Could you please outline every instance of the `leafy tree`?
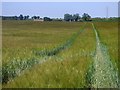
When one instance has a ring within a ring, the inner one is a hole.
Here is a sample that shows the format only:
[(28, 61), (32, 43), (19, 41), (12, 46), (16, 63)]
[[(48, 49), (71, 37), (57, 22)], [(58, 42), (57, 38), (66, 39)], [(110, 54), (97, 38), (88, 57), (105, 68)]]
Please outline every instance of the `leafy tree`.
[(91, 16), (86, 13), (85, 12), (82, 16), (82, 19), (85, 21), (89, 21), (91, 17)]
[(24, 19), (22, 18), (24, 18), (22, 14), (20, 14), (19, 19), (22, 20)]
[(16, 16), (14, 16), (14, 20), (17, 20), (19, 18)]
[(33, 16), (32, 19), (37, 19), (37, 16)]
[(69, 15), (70, 20), (68, 21), (73, 21), (73, 16), (71, 15)]
[(44, 17), (44, 19), (43, 17), (44, 21), (51, 21), (53, 20), (48, 17)]
[(74, 14), (73, 16), (73, 20), (76, 21), (78, 21), (80, 18), (79, 14)]
[(73, 21), (73, 19), (72, 15), (68, 14), (64, 14), (64, 20), (67, 21)]
[(37, 16), (37, 19), (40, 19), (40, 16)]
[(69, 21), (70, 19), (69, 18), (69, 14), (64, 14), (64, 19), (65, 21)]
[(23, 19), (26, 20), (27, 19), (27, 15), (26, 17), (25, 15)]
[(27, 15), (27, 19), (29, 19), (29, 15)]

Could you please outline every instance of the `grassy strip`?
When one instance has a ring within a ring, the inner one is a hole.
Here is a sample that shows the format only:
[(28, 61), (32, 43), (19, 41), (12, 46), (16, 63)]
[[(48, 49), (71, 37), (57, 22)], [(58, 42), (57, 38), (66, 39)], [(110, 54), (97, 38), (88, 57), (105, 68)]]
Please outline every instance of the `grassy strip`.
[(106, 48), (109, 54), (109, 55), (114, 67), (115, 67), (116, 71), (120, 72), (118, 70), (119, 63), (118, 65), (118, 62), (119, 60), (118, 55), (119, 57), (118, 53), (119, 49), (118, 51), (118, 39), (119, 41), (118, 36), (118, 30), (119, 32), (118, 27), (118, 22), (107, 22), (109, 23), (105, 22), (103, 23), (105, 24), (98, 23), (100, 22), (97, 22), (93, 23), (97, 26), (98, 30), (97, 30), (99, 35), (99, 33), (100, 33), (99, 37), (101, 41), (101, 43), (105, 45), (106, 46), (108, 46)]
[[(91, 75), (91, 79), (94, 79), (89, 81), (91, 81), (90, 85), (91, 83), (91, 87), (98, 88), (111, 88), (109, 87), (113, 88), (117, 88), (119, 87), (118, 76), (117, 72), (113, 66), (113, 65), (107, 52), (107, 48), (101, 43), (100, 43), (98, 34), (96, 29), (94, 25), (95, 24), (91, 24), (93, 25), (94, 32), (95, 30), (96, 38), (96, 53), (94, 57), (94, 61), (92, 66), (94, 67), (90, 68), (91, 69), (90, 75)], [(92, 73), (92, 76), (91, 74)]]
[[(29, 68), (36, 64), (40, 63), (42, 61), (35, 57), (32, 58), (27, 60), (26, 59), (24, 60), (10, 60), (12, 61), (8, 63), (3, 66), (2, 67), (2, 80), (0, 80), (2, 83), (6, 83), (10, 80), (19, 75), (20, 75), (20, 73), (24, 70)], [(51, 51), (47, 51), (47, 50), (40, 52), (36, 52), (35, 54), (43, 57), (46, 56), (51, 56), (55, 55), (60, 52), (60, 51), (65, 49), (66, 48), (67, 48), (72, 45), (72, 44), (74, 41), (78, 36), (84, 29), (81, 30), (72, 36), (69, 40), (64, 43), (66, 44), (64, 44), (52, 49)]]

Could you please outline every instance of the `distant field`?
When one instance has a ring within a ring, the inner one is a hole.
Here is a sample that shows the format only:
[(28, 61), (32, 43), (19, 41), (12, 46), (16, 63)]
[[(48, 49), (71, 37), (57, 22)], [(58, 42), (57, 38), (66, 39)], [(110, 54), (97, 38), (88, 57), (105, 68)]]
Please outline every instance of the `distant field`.
[[(17, 66), (12, 65), (12, 69), (10, 68), (10, 71), (12, 74), (6, 73), (11, 76), (15, 78), (11, 78), (10, 79), (7, 84), (3, 84), (4, 89), (5, 88), (17, 88), (24, 87), (45, 88), (51, 88), (49, 87), (55, 88), (59, 87), (60, 88), (70, 87), (71, 88), (80, 87), (82, 88), (87, 87), (91, 87), (91, 83), (89, 81), (90, 78), (93, 73), (88, 73), (90, 67), (94, 61), (93, 59), (95, 54), (96, 54), (96, 37), (91, 22), (83, 23), (85, 22), (44, 22), (22, 21), (14, 21), (10, 20), (12, 21), (3, 21), (3, 54), (3, 66), (15, 60), (25, 61), (24, 60), (28, 61), (32, 61), (33, 57), (36, 60), (40, 61), (44, 61), (43, 63), (37, 64), (32, 65), (31, 63), (27, 63), (31, 65), (30, 68), (23, 70), (22, 72), (15, 76), (16, 77), (13, 76), (12, 70), (14, 71), (14, 70)], [(117, 22), (94, 22), (95, 27), (96, 26), (99, 36), (101, 43), (102, 43), (107, 47), (108, 51), (109, 54), (114, 67), (115, 67), (117, 71), (118, 55), (118, 31)], [(26, 64), (23, 64), (23, 68), (27, 68)], [(18, 65), (20, 65), (19, 63), (18, 61)], [(6, 76), (7, 78), (8, 80), (8, 76)]]

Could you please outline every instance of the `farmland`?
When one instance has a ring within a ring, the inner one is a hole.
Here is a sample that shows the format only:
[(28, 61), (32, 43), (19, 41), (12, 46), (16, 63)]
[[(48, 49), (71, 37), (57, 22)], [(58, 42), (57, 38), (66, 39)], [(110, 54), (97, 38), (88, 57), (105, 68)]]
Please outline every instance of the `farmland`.
[[(41, 22), (25, 21), (7, 20), (3, 21), (2, 41), (3, 43), (2, 50), (3, 56), (2, 54), (3, 76), (5, 83), (3, 83), (3, 88), (27, 88), (25, 87), (34, 88), (67, 88), (65, 87), (72, 88), (97, 87), (111, 87), (115, 88), (119, 86), (119, 84), (117, 76), (111, 76), (115, 74), (114, 73), (118, 72), (118, 30), (117, 22), (93, 22), (93, 24), (90, 22)], [(113, 79), (107, 78), (102, 82), (101, 78), (97, 77), (97, 73), (101, 74), (107, 77), (107, 74), (109, 73), (108, 77), (109, 75)], [(99, 59), (101, 63), (108, 63), (106, 64), (101, 64), (104, 66), (100, 67), (96, 68)], [(101, 50), (101, 46), (98, 45), (98, 42), (106, 48)], [(99, 72), (98, 68), (100, 68), (101, 72), (104, 71), (108, 72), (108, 73), (100, 73)], [(93, 79), (97, 79), (101, 83), (100, 85)], [(113, 67), (108, 70), (107, 67)], [(111, 72), (115, 70), (117, 72)], [(117, 84), (113, 83), (117, 81)], [(110, 85), (106, 82), (110, 82)], [(94, 68), (90, 67), (93, 65)], [(99, 38), (99, 40), (96, 39)], [(104, 59), (109, 58), (110, 59)], [(98, 33), (98, 38), (97, 36)]]

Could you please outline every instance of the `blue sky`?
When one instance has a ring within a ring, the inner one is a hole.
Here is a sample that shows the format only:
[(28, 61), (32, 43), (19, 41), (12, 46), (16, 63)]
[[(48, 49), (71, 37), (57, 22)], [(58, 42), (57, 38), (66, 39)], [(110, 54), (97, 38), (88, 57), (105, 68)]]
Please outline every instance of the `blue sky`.
[(108, 6), (108, 16), (110, 17), (114, 17), (118, 16), (118, 3), (116, 2), (2, 2), (2, 15), (8, 16), (15, 15), (19, 16), (20, 14), (33, 16), (34, 15), (39, 15), (41, 17), (47, 16), (53, 18), (57, 17), (59, 18), (63, 18), (65, 13), (73, 14), (78, 13), (81, 15), (84, 13), (87, 13), (93, 17), (106, 17), (106, 9)]

